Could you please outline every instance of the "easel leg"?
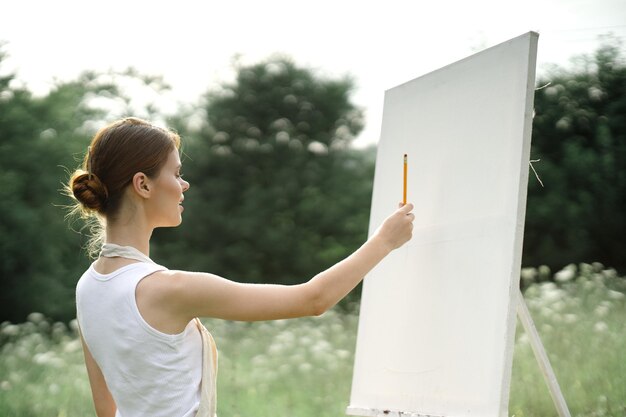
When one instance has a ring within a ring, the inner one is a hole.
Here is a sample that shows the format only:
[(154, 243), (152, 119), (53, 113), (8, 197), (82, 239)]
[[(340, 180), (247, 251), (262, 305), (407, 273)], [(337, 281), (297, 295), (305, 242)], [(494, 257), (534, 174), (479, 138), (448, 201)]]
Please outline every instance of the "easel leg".
[(523, 326), (525, 331), (529, 337), (534, 354), (545, 380), (556, 408), (560, 417), (571, 417), (571, 415), (561, 391), (555, 375), (551, 366), (547, 355), (526, 304), (521, 291), (518, 291), (517, 313)]

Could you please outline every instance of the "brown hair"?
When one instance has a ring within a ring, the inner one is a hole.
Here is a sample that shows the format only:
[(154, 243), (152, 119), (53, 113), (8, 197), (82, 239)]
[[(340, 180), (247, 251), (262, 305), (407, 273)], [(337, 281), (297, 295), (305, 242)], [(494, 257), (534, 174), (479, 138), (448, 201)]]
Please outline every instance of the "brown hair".
[(72, 213), (79, 213), (86, 218), (97, 218), (100, 225), (97, 235), (92, 237), (92, 247), (102, 240), (103, 220), (115, 216), (120, 207), (124, 191), (131, 182), (135, 173), (142, 172), (149, 177), (156, 177), (173, 149), (180, 149), (180, 138), (178, 134), (170, 130), (159, 127), (141, 119), (129, 117), (114, 122), (100, 129), (93, 138), (80, 168), (73, 173), (66, 188), (66, 193), (78, 202), (72, 207)]

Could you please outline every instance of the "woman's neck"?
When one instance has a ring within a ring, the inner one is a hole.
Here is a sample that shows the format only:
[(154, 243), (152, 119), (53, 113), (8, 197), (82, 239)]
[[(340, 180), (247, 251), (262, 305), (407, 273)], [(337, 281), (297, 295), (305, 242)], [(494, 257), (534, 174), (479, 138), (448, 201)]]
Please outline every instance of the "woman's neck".
[(125, 222), (125, 224), (112, 223), (106, 225), (106, 243), (113, 243), (122, 246), (130, 246), (136, 248), (147, 256), (150, 256), (150, 240), (153, 229), (139, 223), (142, 222)]

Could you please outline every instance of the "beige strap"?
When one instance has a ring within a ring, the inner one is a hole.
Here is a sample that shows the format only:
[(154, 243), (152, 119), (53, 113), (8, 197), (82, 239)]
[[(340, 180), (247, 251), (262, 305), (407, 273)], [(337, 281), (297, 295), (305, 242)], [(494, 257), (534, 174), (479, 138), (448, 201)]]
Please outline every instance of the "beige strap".
[(203, 361), (201, 387), (201, 394), (200, 405), (195, 417), (216, 417), (216, 391), (217, 373), (218, 355), (216, 345), (211, 335), (198, 318), (195, 318), (196, 324), (200, 332), (202, 338), (203, 352)]
[(137, 249), (131, 246), (121, 246), (116, 244), (110, 243), (105, 243), (102, 247), (100, 254), (101, 257), (119, 257), (136, 260), (142, 262), (150, 263), (155, 264), (150, 258), (141, 252)]

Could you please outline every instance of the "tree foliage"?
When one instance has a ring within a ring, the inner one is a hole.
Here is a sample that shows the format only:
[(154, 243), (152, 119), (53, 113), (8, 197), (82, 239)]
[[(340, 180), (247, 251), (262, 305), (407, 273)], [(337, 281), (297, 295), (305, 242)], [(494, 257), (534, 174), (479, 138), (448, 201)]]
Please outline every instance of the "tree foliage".
[[(65, 220), (66, 206), (71, 203), (60, 191), (74, 169), (78, 166), (94, 132), (107, 118), (115, 117), (135, 109), (129, 98), (118, 88), (119, 80), (109, 74), (86, 72), (73, 81), (57, 83), (45, 96), (36, 97), (15, 82), (15, 73), (0, 77), (0, 320), (22, 321), (30, 312), (39, 311), (57, 319), (70, 320), (75, 316), (74, 293), (77, 280), (90, 262), (83, 249), (88, 232), (80, 220)], [(155, 83), (154, 79), (140, 78), (131, 73), (124, 76), (140, 82)], [(6, 57), (0, 50), (0, 66)], [(150, 116), (149, 109), (142, 112), (146, 116)]]
[[(182, 106), (170, 120), (157, 104), (139, 103), (130, 95), (129, 83), (157, 97), (168, 89), (161, 78), (144, 76), (132, 70), (119, 74), (86, 72), (73, 81), (58, 83), (46, 96), (36, 97), (15, 83), (13, 73), (0, 78), (0, 320), (22, 321), (30, 312), (39, 311), (56, 319), (67, 320), (75, 316), (74, 291), (76, 282), (89, 263), (83, 248), (88, 237), (69, 229), (62, 206), (71, 202), (58, 191), (84, 154), (91, 137), (99, 126), (121, 116), (136, 115), (175, 127), (183, 137), (183, 172), (192, 185), (186, 194), (183, 226), (175, 229), (160, 229), (155, 232), (152, 256), (167, 267), (212, 272), (238, 281), (300, 283), (355, 250), (366, 238), (374, 165), (374, 149), (354, 149), (350, 144), (363, 126), (362, 112), (350, 100), (353, 84), (349, 78), (330, 79), (279, 56), (256, 64), (237, 67), (234, 81), (207, 93), (202, 102)], [(570, 263), (598, 261), (622, 271), (626, 270), (626, 116), (626, 67), (620, 46), (608, 43), (573, 71), (557, 70), (537, 82), (550, 85), (536, 92), (531, 158), (542, 160), (535, 166), (546, 188), (530, 177), (523, 262), (526, 267), (546, 264), (556, 270)], [(69, 223), (74, 230), (81, 230), (82, 222)], [(0, 68), (4, 58), (0, 50)]]
[(585, 65), (572, 71), (558, 70), (538, 81), (538, 85), (550, 85), (536, 92), (531, 157), (542, 159), (535, 165), (545, 185), (544, 189), (531, 177), (529, 188), (524, 248), (524, 264), (529, 266), (545, 264), (557, 269), (571, 262), (587, 262), (598, 261), (623, 271), (626, 267), (626, 67), (619, 45), (609, 43), (598, 49), (594, 56), (583, 61)]
[(89, 115), (88, 111), (81, 112), (82, 88), (81, 83), (71, 83), (58, 86), (45, 97), (35, 98), (26, 89), (10, 87), (13, 76), (9, 75), (2, 80), (0, 88), (0, 237), (2, 289), (0, 293), (0, 318), (5, 319), (21, 319), (34, 310), (44, 311), (53, 316), (69, 318), (68, 303), (73, 297), (75, 277), (86, 264), (80, 257), (80, 243), (76, 240), (64, 221), (62, 212), (58, 207), (68, 202), (57, 192), (61, 187), (61, 178), (66, 174), (61, 166), (75, 167), (74, 155), (85, 145), (85, 140), (77, 129)]
[(258, 64), (238, 68), (235, 82), (208, 94), (203, 108), (207, 116), (207, 127), (195, 135), (189, 133), (185, 151), (188, 156), (183, 169), (192, 186), (186, 194), (184, 221), (180, 230), (160, 231), (156, 237), (156, 253), (176, 265), (217, 273), (241, 281), (290, 283), (301, 282), (350, 253), (366, 238), (374, 159), (368, 154), (350, 149), (350, 141), (362, 128), (362, 113), (350, 101), (352, 82), (348, 79), (324, 79), (284, 58), (273, 58)]

